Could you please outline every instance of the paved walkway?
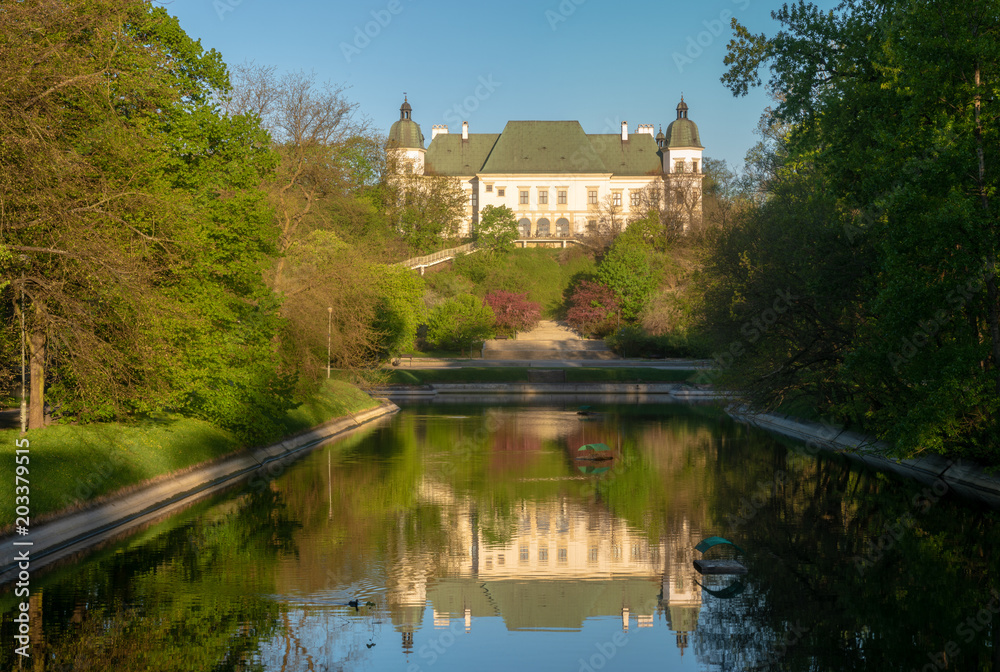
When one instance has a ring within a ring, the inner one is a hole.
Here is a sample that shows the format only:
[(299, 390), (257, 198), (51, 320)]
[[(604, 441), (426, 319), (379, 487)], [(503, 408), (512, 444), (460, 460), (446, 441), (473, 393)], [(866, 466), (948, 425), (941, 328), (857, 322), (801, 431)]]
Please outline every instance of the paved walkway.
[(578, 341), (583, 340), (577, 333), (564, 323), (550, 320), (541, 320), (533, 330), (516, 335), (518, 341)]
[(602, 340), (580, 338), (574, 331), (564, 324), (549, 320), (542, 320), (533, 330), (516, 335), (516, 339), (496, 339), (488, 341), (483, 345), (482, 354), (483, 360), (520, 361), (561, 361), (572, 360), (603, 361), (619, 359), (618, 355), (611, 351)]

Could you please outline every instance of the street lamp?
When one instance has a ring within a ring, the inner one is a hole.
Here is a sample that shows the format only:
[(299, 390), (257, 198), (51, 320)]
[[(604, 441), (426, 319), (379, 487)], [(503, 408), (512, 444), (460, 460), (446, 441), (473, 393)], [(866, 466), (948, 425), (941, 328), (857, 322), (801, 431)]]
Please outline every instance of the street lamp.
[(332, 314), (333, 310), (332, 306), (328, 306), (328, 346), (327, 377), (329, 379), (331, 375), (331, 354), (332, 332)]

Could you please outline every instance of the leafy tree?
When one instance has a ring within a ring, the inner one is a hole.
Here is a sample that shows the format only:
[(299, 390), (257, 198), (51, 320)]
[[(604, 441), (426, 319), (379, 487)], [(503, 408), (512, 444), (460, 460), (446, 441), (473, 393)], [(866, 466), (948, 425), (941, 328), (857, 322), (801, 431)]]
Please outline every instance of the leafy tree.
[(567, 321), (572, 327), (586, 336), (596, 336), (600, 337), (614, 330), (617, 325), (619, 310), (618, 300), (614, 292), (607, 286), (591, 280), (583, 279), (576, 286), (570, 296), (567, 314)]
[(651, 250), (638, 233), (629, 231), (618, 238), (597, 267), (597, 281), (610, 288), (618, 298), (622, 319), (633, 320), (637, 318), (657, 285), (657, 279), (650, 261)]
[(13, 253), (3, 264), (3, 276), (12, 280), (7, 300), (25, 296), (17, 305), (29, 329), (32, 372), (31, 429), (43, 425), (44, 381), (53, 380), (50, 392), (62, 411), (96, 419), (165, 404), (233, 426), (264, 416), (246, 409), (263, 398), (280, 407), (288, 403), (273, 359), (276, 302), (260, 281), (266, 258), (274, 252), (270, 213), (255, 187), (273, 166), (265, 135), (254, 120), (243, 115), (224, 119), (212, 101), (229, 86), (225, 67), (216, 51), (204, 52), (163, 9), (127, 0), (95, 0), (82, 3), (22, 2), (3, 7), (6, 38), (0, 46), (0, 61), (6, 74), (4, 99), (0, 105), (0, 226), (2, 246)]
[(528, 292), (518, 293), (499, 290), (495, 290), (487, 293), (484, 300), (492, 309), (496, 320), (496, 328), (498, 332), (510, 336), (514, 335), (519, 331), (528, 331), (538, 324), (540, 316), (541, 305), (528, 299)]
[(847, 240), (872, 254), (866, 294), (853, 311), (864, 318), (845, 358), (842, 378), (857, 385), (855, 397), (866, 399), (858, 413), (873, 431), (907, 455), (924, 450), (982, 455), (1000, 452), (1000, 305), (996, 200), (992, 196), (1000, 179), (999, 110), (984, 101), (995, 99), (1000, 69), (1000, 26), (993, 3), (972, 6), (952, 0), (931, 5), (907, 0), (878, 4), (847, 2), (831, 13), (803, 3), (774, 12), (785, 28), (774, 36), (753, 35), (739, 25), (726, 62), (731, 66), (723, 79), (738, 96), (761, 82), (756, 70), (767, 63), (772, 67), (771, 89), (783, 92), (773, 118), (792, 127), (783, 144), (788, 153), (779, 177), (810, 162), (820, 168), (842, 211), (851, 214), (843, 229)]
[(423, 316), (422, 301), (425, 286), (422, 278), (411, 270), (400, 266), (383, 266), (377, 268), (377, 283), (379, 298), (376, 305), (376, 314), (373, 326), (379, 336), (378, 353), (383, 356), (395, 355), (414, 348), (418, 327)]
[(503, 253), (513, 249), (513, 243), (518, 237), (517, 221), (512, 210), (505, 206), (498, 207), (488, 204), (481, 212), (479, 225), (476, 231), (476, 238), (477, 246), (486, 250), (493, 254)]
[(442, 348), (452, 350), (469, 350), (474, 343), (491, 337), (494, 333), (495, 317), (491, 308), (476, 296), (466, 294), (447, 300), (432, 311), (428, 319), (427, 340)]

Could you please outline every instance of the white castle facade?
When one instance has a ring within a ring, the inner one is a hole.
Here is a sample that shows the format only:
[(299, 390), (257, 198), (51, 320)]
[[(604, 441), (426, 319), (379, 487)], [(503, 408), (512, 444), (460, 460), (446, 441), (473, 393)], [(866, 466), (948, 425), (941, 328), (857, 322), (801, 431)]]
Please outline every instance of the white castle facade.
[(654, 133), (653, 125), (639, 125), (633, 133), (624, 121), (618, 134), (586, 134), (578, 121), (509, 121), (501, 133), (470, 133), (468, 122), (463, 122), (461, 133), (451, 133), (447, 126), (433, 126), (430, 144), (425, 149), (423, 132), (411, 118), (412, 108), (406, 99), (400, 109), (400, 118), (390, 129), (387, 150), (394, 153), (401, 170), (421, 175), (455, 177), (467, 195), (467, 210), (459, 233), (467, 237), (475, 231), (481, 209), (489, 205), (509, 207), (516, 215), (521, 238), (568, 238), (592, 231), (610, 210), (623, 221), (648, 214), (652, 197), (672, 201), (683, 230), (700, 225), (703, 169), (701, 143), (697, 125), (688, 119), (688, 107), (682, 98), (676, 109), (677, 116), (664, 132)]

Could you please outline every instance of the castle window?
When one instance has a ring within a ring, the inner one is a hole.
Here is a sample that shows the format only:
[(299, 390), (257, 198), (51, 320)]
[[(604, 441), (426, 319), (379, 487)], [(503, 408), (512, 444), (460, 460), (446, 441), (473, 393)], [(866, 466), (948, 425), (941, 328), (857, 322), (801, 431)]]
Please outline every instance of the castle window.
[(698, 174), (699, 170), (698, 165), (698, 161), (693, 159), (692, 163), (693, 167), (693, 172)]
[(682, 160), (675, 161), (674, 172), (677, 173), (681, 173), (685, 172), (684, 167), (684, 161)]
[(567, 203), (567, 190), (558, 190), (557, 193), (557, 200), (558, 204), (563, 204), (563, 205)]
[(498, 188), (496, 192), (497, 196), (499, 197), (503, 197), (505, 196), (505, 192), (504, 188)]
[(588, 203), (592, 205), (596, 205), (598, 201), (597, 196), (598, 192), (595, 190), (588, 190)]
[(548, 190), (540, 190), (538, 193), (538, 203), (541, 205), (548, 205)]
[(622, 195), (619, 191), (612, 194), (612, 205), (618, 207), (622, 206)]
[(630, 194), (630, 203), (631, 207), (639, 207), (639, 199), (640, 195), (638, 191), (631, 191)]
[(529, 205), (529, 192), (526, 190), (520, 190), (520, 199), (519, 201), (521, 205)]
[(485, 188), (485, 191), (488, 193), (493, 191), (493, 185), (491, 184), (487, 184)]
[(473, 208), (474, 208), (478, 207), (478, 193), (474, 190), (471, 195), (471, 204)]

